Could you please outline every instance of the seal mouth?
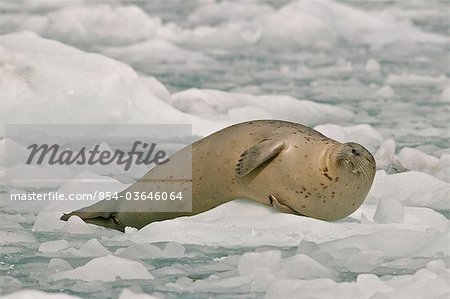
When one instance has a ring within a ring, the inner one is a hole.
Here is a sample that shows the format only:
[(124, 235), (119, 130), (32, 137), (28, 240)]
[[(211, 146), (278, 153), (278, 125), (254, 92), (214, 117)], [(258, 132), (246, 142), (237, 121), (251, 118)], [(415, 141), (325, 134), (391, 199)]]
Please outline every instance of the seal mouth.
[(352, 174), (358, 175), (366, 173), (368, 168), (366, 164), (359, 158), (350, 158), (344, 154), (340, 155), (338, 155), (337, 160), (338, 164), (344, 167), (349, 170)]

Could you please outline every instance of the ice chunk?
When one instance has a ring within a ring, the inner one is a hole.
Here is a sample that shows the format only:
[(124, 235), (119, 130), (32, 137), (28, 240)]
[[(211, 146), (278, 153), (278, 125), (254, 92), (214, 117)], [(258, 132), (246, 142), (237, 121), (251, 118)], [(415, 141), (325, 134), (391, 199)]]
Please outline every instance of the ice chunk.
[[(296, 216), (277, 213), (271, 208), (249, 201), (237, 200), (220, 206), (214, 209), (192, 217), (184, 217), (162, 222), (155, 222), (148, 225), (129, 237), (131, 241), (140, 242), (154, 242), (175, 241), (182, 244), (196, 244), (218, 246), (239, 246), (252, 247), (262, 245), (287, 246), (296, 246), (299, 242), (299, 231), (311, 229), (323, 232), (315, 235), (325, 239), (330, 237), (329, 231), (334, 224)], [(258, 228), (259, 234), (255, 234), (255, 228)], [(261, 222), (262, 216), (266, 220)], [(172, 234), (167, 234), (168, 229)], [(189, 230), (184, 229), (189, 226)], [(217, 235), (217, 231), (222, 232)]]
[(370, 72), (376, 72), (380, 71), (381, 68), (379, 62), (377, 60), (373, 59), (369, 59), (366, 64), (365, 67), (365, 71)]
[[(128, 240), (138, 243), (168, 242), (172, 241), (182, 244), (194, 244), (227, 247), (254, 247), (266, 245), (279, 246), (298, 246), (301, 240), (312, 242), (317, 244), (328, 241), (347, 237), (356, 234), (366, 234), (385, 230), (387, 226), (370, 224), (366, 225), (355, 225), (359, 220), (362, 212), (371, 220), (376, 210), (376, 206), (368, 205), (363, 205), (351, 216), (339, 222), (327, 222), (305, 217), (301, 217), (278, 212), (269, 207), (247, 200), (241, 199), (226, 203), (216, 208), (198, 215), (151, 223), (134, 234), (120, 234), (120, 241)], [(449, 221), (441, 214), (426, 208), (405, 208), (404, 222), (399, 228), (404, 228), (414, 231), (424, 232), (429, 229), (436, 231), (446, 231)], [(379, 188), (383, 188), (384, 183), (380, 182)], [(401, 224), (388, 224), (393, 226)], [(172, 231), (168, 235), (167, 231)]]
[[(190, 50), (183, 49), (167, 40), (157, 39), (151, 39), (138, 43), (120, 47), (109, 47), (101, 51), (106, 55), (127, 63), (139, 70), (143, 65), (163, 65), (167, 68), (167, 64), (172, 64), (183, 63), (186, 68), (192, 68), (197, 69), (202, 65), (214, 60), (201, 53)], [(145, 84), (152, 83), (143, 81)], [(167, 99), (159, 98), (165, 101)], [(153, 83), (150, 87), (154, 87)], [(153, 91), (152, 93), (157, 96)]]
[[(47, 15), (48, 20), (47, 25), (41, 32), (44, 35), (70, 44), (81, 45), (85, 47), (92, 47), (100, 45), (121, 45), (134, 43), (153, 36), (162, 22), (158, 19), (149, 17), (140, 7), (133, 6), (90, 5), (64, 8), (53, 12)], [(117, 18), (121, 20), (121, 23), (116, 22)]]
[(375, 94), (375, 96), (379, 97), (383, 99), (390, 99), (394, 97), (395, 97), (395, 93), (393, 89), (388, 85), (384, 85), (384, 86), (377, 90)]
[(33, 231), (39, 232), (44, 231), (50, 231), (61, 230), (65, 228), (69, 231), (74, 231), (70, 228), (77, 225), (80, 220), (84, 224), (83, 227), (88, 225), (78, 217), (79, 221), (75, 220), (75, 217), (71, 217), (67, 223), (64, 222), (59, 219), (63, 214), (60, 212), (49, 212), (41, 211), (38, 215), (33, 226)]
[(188, 20), (190, 24), (198, 25), (203, 24), (214, 25), (231, 22), (238, 22), (254, 20), (259, 17), (274, 12), (269, 6), (259, 3), (247, 1), (239, 2), (209, 2), (205, 1), (204, 5), (200, 5), (197, 9), (190, 14)]
[(11, 276), (0, 276), (0, 286), (2, 287), (1, 291), (4, 292), (9, 292), (22, 288), (23, 284), (17, 279)]
[(91, 257), (98, 256), (103, 256), (111, 254), (111, 252), (104, 247), (97, 239), (89, 239), (78, 251), (78, 255), (81, 256), (87, 256)]
[(99, 175), (90, 171), (83, 171), (76, 176), (73, 180), (69, 181), (63, 185), (58, 189), (58, 192), (67, 195), (71, 194), (86, 193), (95, 194), (95, 192), (118, 192), (124, 189), (129, 186), (127, 184), (123, 184), (117, 180), (113, 178), (106, 176)]
[(450, 102), (450, 86), (445, 86), (442, 90), (440, 97), (440, 101), (441, 100), (445, 102)]
[[(168, 32), (179, 32), (175, 37), (173, 33), (167, 36), (179, 43), (183, 42), (205, 47), (219, 47), (223, 48), (236, 47), (258, 42), (267, 48), (320, 48), (329, 47), (343, 39), (353, 43), (362, 43), (372, 45), (382, 45), (400, 41), (424, 42), (433, 43), (445, 43), (445, 38), (439, 35), (424, 32), (406, 22), (399, 22), (373, 11), (366, 11), (341, 3), (333, 1), (294, 1), (283, 6), (273, 12), (265, 8), (259, 7), (262, 11), (262, 15), (254, 17), (255, 5), (251, 5), (250, 12), (245, 13), (240, 12), (237, 19), (233, 19), (228, 22), (221, 23), (228, 19), (229, 14), (224, 12), (221, 6), (236, 8), (244, 4), (211, 4), (204, 10), (214, 12), (221, 11), (220, 15), (214, 14), (212, 19), (203, 18), (206, 22), (219, 23), (218, 26), (204, 26), (182, 31), (178, 27), (171, 30), (166, 25), (163, 31)], [(194, 15), (195, 20), (202, 18)], [(244, 38), (251, 34), (253, 38)]]
[(261, 43), (266, 47), (286, 47), (293, 48), (310, 47), (314, 48), (329, 47), (337, 41), (338, 34), (321, 19), (313, 15), (306, 9), (300, 7), (296, 7), (298, 3), (294, 3), (280, 8), (275, 14), (270, 14), (259, 19), (262, 33), (262, 39)]
[(449, 256), (450, 254), (450, 246), (447, 244), (450, 244), (450, 230), (447, 230), (447, 231), (438, 235), (438, 237), (431, 241), (426, 245), (422, 248), (421, 248), (417, 254), (419, 256), (427, 256), (431, 257), (438, 256)]
[(70, 295), (63, 293), (49, 293), (36, 290), (22, 290), (17, 292), (9, 294), (5, 296), (1, 296), (2, 299), (27, 299), (31, 298), (36, 299), (81, 299), (81, 297)]
[(136, 299), (157, 299), (161, 297), (156, 297), (148, 294), (140, 293), (136, 293), (129, 289), (125, 288), (120, 293), (118, 299), (127, 299), (131, 298)]
[(149, 91), (157, 97), (165, 102), (169, 102), (171, 96), (169, 91), (164, 84), (159, 81), (154, 77), (141, 77), (141, 79)]
[(74, 269), (73, 268), (67, 261), (59, 258), (53, 258), (49, 261), (48, 268), (51, 269), (54, 273), (59, 272), (66, 271)]
[[(388, 259), (399, 258), (413, 256), (426, 245), (439, 238), (442, 234), (434, 233), (425, 233), (399, 229), (395, 230), (387, 230), (365, 235), (355, 235), (350, 237), (323, 243), (319, 245), (321, 252), (329, 252), (332, 254), (339, 254), (339, 251), (343, 252), (342, 249), (353, 249), (356, 253), (359, 250), (365, 251), (374, 250), (383, 254), (383, 258)], [(347, 256), (344, 256), (344, 260), (348, 260), (351, 264), (353, 262), (351, 258), (354, 254), (350, 251)], [(435, 253), (443, 249), (435, 247)]]
[(70, 243), (65, 240), (58, 240), (54, 241), (50, 241), (43, 243), (39, 246), (39, 251), (45, 253), (52, 253), (60, 251), (69, 247), (70, 247)]
[(241, 259), (239, 260), (238, 269), (240, 276), (246, 276), (250, 275), (259, 268), (267, 268), (271, 272), (278, 272), (281, 268), (281, 252), (277, 250), (261, 252), (248, 252), (242, 255)]
[(125, 230), (124, 233), (127, 234), (134, 234), (139, 230), (133, 227), (127, 226), (126, 228), (125, 226)]
[(437, 278), (437, 274), (427, 269), (419, 269), (414, 275), (414, 279), (418, 281), (424, 281), (431, 280)]
[(240, 278), (248, 279), (250, 282), (252, 292), (262, 292), (267, 291), (268, 287), (279, 277), (279, 272), (275, 271), (272, 271), (271, 269), (263, 267), (257, 267), (252, 270), (252, 272), (247, 276), (243, 276)]
[[(9, 185), (18, 188), (56, 188), (60, 187), (63, 181), (68, 181), (74, 177), (74, 173), (67, 169), (61, 166), (56, 167), (43, 165), (38, 166), (32, 165), (26, 165), (23, 163), (19, 163), (16, 165), (8, 168), (5, 173), (7, 177)], [(56, 176), (59, 179), (55, 179)]]
[[(281, 10), (292, 11), (291, 18), (301, 18), (302, 14), (306, 14), (311, 18), (318, 20), (324, 25), (338, 36), (353, 42), (355, 39), (361, 42), (373, 45), (381, 45), (401, 40), (420, 41), (436, 42), (440, 43), (444, 42), (443, 37), (438, 35), (423, 32), (409, 24), (397, 22), (382, 15), (352, 7), (335, 1), (296, 1), (281, 8)], [(308, 26), (316, 25), (313, 23)], [(318, 35), (322, 38), (325, 36)]]
[(406, 86), (410, 85), (413, 86), (436, 86), (446, 81), (446, 78), (443, 74), (437, 77), (421, 75), (409, 74), (390, 74), (386, 79), (385, 83), (389, 85)]
[(152, 274), (157, 277), (172, 276), (183, 276), (187, 275), (187, 272), (179, 268), (175, 267), (167, 266), (168, 267), (163, 267), (156, 270), (152, 270)]
[(367, 217), (364, 213), (361, 213), (360, 223), (362, 224), (366, 224), (370, 223), (370, 222)]
[[(364, 100), (369, 95), (375, 93), (375, 88), (367, 85), (356, 79), (352, 78), (344, 81), (340, 79), (325, 79), (321, 78), (311, 83), (312, 92), (316, 94), (314, 98), (317, 100), (328, 102), (355, 102)], [(320, 77), (327, 76), (329, 72), (333, 72), (337, 67), (329, 67), (327, 72), (326, 67), (325, 70), (320, 70), (319, 74), (323, 72), (326, 74)], [(343, 74), (337, 77), (346, 76)], [(350, 73), (352, 71), (346, 71)]]
[(168, 242), (165, 247), (162, 253), (162, 257), (172, 257), (183, 256), (185, 252), (185, 247), (182, 245), (178, 243), (174, 242)]
[(442, 260), (435, 260), (428, 262), (426, 266), (427, 269), (436, 273), (438, 273), (445, 272), (446, 266), (444, 261)]
[(202, 280), (193, 280), (187, 277), (182, 277), (178, 279), (175, 283), (169, 283), (165, 285), (180, 291), (198, 293), (204, 292), (213, 293), (238, 293), (248, 291), (248, 287), (249, 279), (246, 277), (231, 277), (223, 279), (219, 279), (213, 276), (208, 279)]
[(151, 244), (134, 244), (124, 249), (120, 249), (115, 253), (120, 256), (132, 259), (136, 258), (141, 259), (166, 258), (171, 258), (182, 257), (186, 256), (185, 253), (185, 247), (182, 245), (175, 242), (168, 242), (163, 250), (156, 246)]
[(20, 157), (26, 156), (28, 154), (28, 150), (22, 145), (17, 143), (12, 140), (7, 138), (0, 139), (0, 166), (9, 167), (13, 166), (19, 162), (24, 162)]
[[(92, 234), (101, 231), (106, 231), (101, 227), (89, 224), (84, 221), (78, 216), (71, 216), (67, 222), (64, 222), (58, 218), (61, 217), (61, 213), (56, 212), (50, 214), (54, 222), (58, 221), (64, 223), (61, 229), (63, 232), (75, 234)], [(45, 231), (51, 231), (45, 226), (37, 226)], [(38, 216), (42, 214), (45, 215), (45, 212), (40, 212)]]
[[(68, 200), (64, 201), (56, 201), (48, 203), (39, 213), (35, 221), (33, 228), (36, 231), (47, 231), (64, 230), (68, 231), (82, 233), (90, 230), (86, 223), (80, 220), (83, 223), (76, 221), (75, 217), (71, 217), (72, 221), (68, 223), (60, 220), (63, 212), (67, 213), (92, 204), (96, 201), (89, 200)], [(72, 180), (62, 185), (57, 191), (58, 193), (63, 194), (68, 198), (72, 195), (82, 194), (84, 196), (88, 195), (95, 199), (95, 194), (102, 192), (118, 192), (124, 190), (128, 185), (123, 184), (117, 180), (113, 178), (96, 174), (90, 171), (83, 171)]]
[(290, 278), (303, 279), (324, 278), (337, 279), (336, 275), (331, 271), (310, 257), (301, 253), (296, 255), (282, 260), (282, 269), (285, 275)]
[(101, 281), (106, 282), (111, 281), (115, 281), (118, 277), (122, 279), (153, 279), (153, 277), (141, 263), (110, 255), (93, 259), (83, 266), (68, 271), (52, 274), (49, 278), (50, 281), (54, 281), (64, 279), (70, 279), (88, 281)]
[(4, 230), (0, 230), (0, 245), (2, 246), (10, 244), (19, 243), (33, 243), (37, 242), (37, 241), (34, 236), (30, 233), (26, 231), (22, 230), (8, 231)]
[(375, 178), (372, 188), (368, 196), (369, 201), (374, 198), (392, 198), (401, 202), (403, 206), (410, 206), (429, 207), (438, 210), (447, 210), (450, 203), (450, 184), (423, 172), (411, 171), (396, 174), (386, 175), (384, 171), (378, 171)]
[(428, 155), (416, 149), (406, 147), (401, 149), (401, 150), (396, 157), (396, 163), (398, 163), (404, 168), (408, 170), (412, 170), (426, 172), (431, 173), (435, 172), (439, 166), (439, 159), (433, 156)]
[(300, 299), (313, 298), (354, 298), (354, 296), (342, 297), (339, 293), (337, 289), (337, 283), (332, 280), (328, 279), (300, 280), (292, 279), (284, 279), (276, 281), (272, 284), (266, 294), (266, 299), (277, 299), (281, 298), (286, 299), (302, 298)]
[(117, 250), (115, 254), (121, 257), (132, 259), (148, 259), (157, 258), (161, 257), (162, 250), (158, 247), (154, 245), (150, 244), (133, 244), (126, 248), (121, 248)]
[(393, 139), (390, 139), (386, 140), (382, 143), (377, 151), (374, 156), (376, 163), (377, 169), (382, 169), (389, 170), (390, 167), (394, 160), (395, 154), (396, 143)]
[(363, 294), (364, 298), (371, 298), (371, 296), (378, 292), (385, 293), (389, 292), (394, 290), (394, 289), (384, 282), (377, 276), (372, 274), (360, 274), (357, 278), (356, 283), (358, 290)]
[(444, 152), (439, 159), (439, 165), (437, 170), (435, 174), (435, 176), (445, 181), (450, 183), (450, 154), (445, 154)]
[(315, 127), (315, 129), (328, 137), (336, 140), (340, 142), (355, 142), (359, 143), (364, 146), (370, 151), (374, 152), (378, 147), (383, 139), (381, 135), (373, 128), (370, 125), (366, 124), (344, 127), (336, 125), (329, 124), (327, 125), (320, 125)]
[(411, 298), (415, 297), (420, 298), (434, 298), (439, 299), (448, 297), (448, 274), (450, 271), (447, 269), (445, 274), (443, 273), (438, 276), (433, 272), (426, 269), (419, 269), (413, 276), (405, 276), (391, 277), (393, 278), (386, 282), (391, 286), (395, 288), (395, 290), (388, 293), (391, 298)]
[(382, 198), (379, 202), (373, 219), (378, 222), (383, 223), (402, 223), (404, 219), (404, 209), (402, 205), (398, 200), (391, 198)]
[(270, 118), (281, 119), (299, 122), (305, 124), (316, 124), (323, 121), (333, 119), (346, 119), (352, 117), (352, 113), (346, 110), (325, 104), (318, 104), (310, 101), (300, 100), (287, 96), (263, 95), (265, 96), (254, 96), (247, 94), (230, 93), (217, 90), (208, 90), (191, 89), (172, 94), (170, 102), (174, 107), (184, 112), (204, 117), (219, 119), (226, 121), (235, 122), (247, 120), (253, 118)]
[[(151, 93), (133, 69), (126, 65), (101, 55), (87, 53), (58, 42), (41, 38), (32, 33), (14, 33), (0, 37), (0, 70), (4, 79), (0, 82), (0, 98), (9, 100), (0, 102), (0, 118), (3, 123), (138, 123), (193, 123), (193, 133), (204, 135), (222, 127), (212, 120), (206, 122), (197, 117), (185, 114), (171, 107)], [(84, 13), (88, 12), (89, 8), (84, 8)], [(84, 107), (91, 107), (87, 111)], [(4, 135), (1, 129), (0, 136)]]
[(315, 242), (305, 241), (307, 240), (302, 240), (299, 245), (297, 250), (297, 254), (301, 254), (308, 255), (319, 249), (319, 247)]

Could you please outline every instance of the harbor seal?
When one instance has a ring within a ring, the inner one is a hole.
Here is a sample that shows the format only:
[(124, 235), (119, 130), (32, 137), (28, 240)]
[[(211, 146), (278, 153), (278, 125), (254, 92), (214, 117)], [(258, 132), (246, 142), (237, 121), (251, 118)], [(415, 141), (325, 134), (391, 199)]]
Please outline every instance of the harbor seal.
[[(123, 199), (118, 201), (102, 201), (91, 206), (62, 216), (61, 220), (68, 220), (70, 216), (77, 215), (87, 222), (123, 231), (127, 225), (139, 229), (152, 222), (200, 213), (237, 198), (247, 198), (272, 207), (281, 212), (331, 221), (343, 218), (351, 214), (361, 205), (368, 193), (374, 178), (376, 167), (374, 158), (367, 149), (356, 143), (341, 143), (327, 137), (313, 129), (297, 123), (275, 120), (259, 120), (236, 124), (221, 130), (200, 140), (172, 155), (168, 163), (154, 167), (138, 181), (122, 192), (142, 192), (149, 189), (148, 182), (176, 173), (176, 177), (192, 175), (192, 212), (143, 212), (136, 202)], [(187, 158), (192, 152), (192, 165)], [(130, 212), (130, 206), (137, 207)]]

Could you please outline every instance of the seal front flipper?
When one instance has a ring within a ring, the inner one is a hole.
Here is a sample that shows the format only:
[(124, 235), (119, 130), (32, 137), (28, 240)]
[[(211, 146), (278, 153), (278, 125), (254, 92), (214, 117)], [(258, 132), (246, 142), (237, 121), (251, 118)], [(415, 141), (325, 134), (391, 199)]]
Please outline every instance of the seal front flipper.
[(275, 196), (271, 195), (269, 195), (269, 200), (271, 204), (277, 211), (290, 214), (298, 215), (302, 216), (304, 216), (291, 208), (282, 204), (277, 200)]
[(281, 139), (277, 140), (271, 139), (266, 139), (251, 147), (245, 151), (241, 154), (235, 169), (237, 176), (242, 177), (246, 175), (252, 171), (265, 162), (279, 154), (286, 146), (286, 141)]

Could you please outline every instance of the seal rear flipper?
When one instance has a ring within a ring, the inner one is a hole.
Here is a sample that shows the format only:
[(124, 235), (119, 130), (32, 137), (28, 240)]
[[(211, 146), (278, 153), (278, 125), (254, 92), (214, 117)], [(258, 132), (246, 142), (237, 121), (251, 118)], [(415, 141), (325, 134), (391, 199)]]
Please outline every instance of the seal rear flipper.
[(269, 200), (272, 206), (273, 207), (278, 211), (284, 213), (292, 214), (302, 216), (304, 216), (291, 208), (280, 203), (275, 196), (271, 195), (269, 195)]
[(67, 221), (72, 216), (77, 216), (87, 223), (88, 223), (108, 228), (124, 231), (125, 226), (121, 225), (118, 221), (116, 217), (116, 213), (109, 213), (101, 212), (103, 213), (95, 212), (83, 212), (75, 211), (68, 214), (63, 214), (60, 218), (60, 220)]
[(72, 216), (77, 216), (86, 222), (89, 223), (105, 227), (123, 231), (124, 227), (118, 220), (117, 213), (111, 208), (115, 206), (113, 201), (107, 201), (103, 200), (95, 204), (67, 214), (63, 214), (60, 218), (60, 220), (67, 221)]
[(266, 139), (251, 147), (243, 152), (240, 157), (236, 166), (236, 172), (237, 176), (242, 177), (246, 175), (252, 171), (265, 162), (279, 154), (286, 146), (285, 140), (281, 139), (276, 140), (272, 139)]

